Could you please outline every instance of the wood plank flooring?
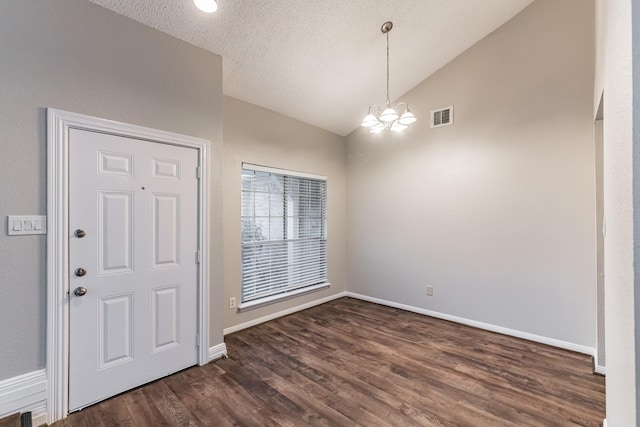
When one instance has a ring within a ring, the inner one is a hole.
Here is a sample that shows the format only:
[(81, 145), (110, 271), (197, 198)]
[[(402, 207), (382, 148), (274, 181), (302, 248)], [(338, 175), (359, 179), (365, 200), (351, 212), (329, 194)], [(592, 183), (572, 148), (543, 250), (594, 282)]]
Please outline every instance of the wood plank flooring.
[(72, 414), (56, 426), (334, 426), (599, 426), (605, 416), (605, 386), (603, 377), (592, 374), (591, 357), (416, 314), (349, 298), (337, 300), (224, 337), (230, 357), (202, 367), (194, 367)]

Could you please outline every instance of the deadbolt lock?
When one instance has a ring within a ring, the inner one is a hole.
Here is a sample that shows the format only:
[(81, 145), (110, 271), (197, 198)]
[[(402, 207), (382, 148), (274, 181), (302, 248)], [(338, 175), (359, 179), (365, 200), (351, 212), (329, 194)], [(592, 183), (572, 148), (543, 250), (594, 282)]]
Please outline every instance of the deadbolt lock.
[(75, 271), (75, 275), (79, 277), (85, 276), (87, 272), (84, 268), (77, 268)]
[(82, 229), (78, 229), (74, 231), (76, 232), (74, 233), (77, 238), (82, 238), (86, 236), (86, 234), (85, 230)]

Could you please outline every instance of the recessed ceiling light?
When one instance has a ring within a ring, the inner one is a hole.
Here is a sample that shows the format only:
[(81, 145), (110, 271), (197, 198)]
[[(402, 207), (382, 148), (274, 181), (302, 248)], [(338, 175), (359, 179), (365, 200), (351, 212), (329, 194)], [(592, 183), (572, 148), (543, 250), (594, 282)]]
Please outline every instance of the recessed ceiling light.
[(212, 13), (216, 11), (218, 7), (217, 2), (216, 0), (194, 0), (194, 4), (201, 10), (204, 12), (208, 13)]

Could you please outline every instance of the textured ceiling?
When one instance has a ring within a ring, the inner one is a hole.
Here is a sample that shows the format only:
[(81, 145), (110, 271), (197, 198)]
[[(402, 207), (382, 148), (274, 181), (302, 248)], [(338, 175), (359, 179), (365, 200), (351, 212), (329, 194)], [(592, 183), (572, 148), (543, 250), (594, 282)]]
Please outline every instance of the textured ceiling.
[[(391, 56), (391, 99), (396, 99), (522, 10), (534, 0), (218, 0), (219, 8), (215, 14), (205, 14), (195, 7), (192, 0), (90, 0), (97, 4), (182, 40), (223, 56), (224, 94), (286, 115), (345, 136), (357, 127), (370, 104), (385, 102), (385, 39), (379, 28), (387, 20), (393, 21), (394, 27), (390, 34)], [(414, 111), (420, 120), (429, 113)]]

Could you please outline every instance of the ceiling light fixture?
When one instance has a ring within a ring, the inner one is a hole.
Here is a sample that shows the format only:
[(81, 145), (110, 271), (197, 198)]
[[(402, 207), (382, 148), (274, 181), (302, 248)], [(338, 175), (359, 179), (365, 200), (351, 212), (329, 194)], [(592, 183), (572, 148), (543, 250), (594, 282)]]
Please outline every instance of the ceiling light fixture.
[(387, 47), (386, 54), (387, 61), (386, 88), (386, 102), (384, 110), (375, 104), (370, 106), (367, 114), (362, 121), (362, 127), (368, 127), (370, 133), (378, 133), (386, 129), (398, 132), (405, 129), (417, 120), (415, 116), (409, 109), (408, 105), (404, 102), (399, 102), (392, 108), (389, 95), (389, 77), (390, 73), (389, 60), (389, 33), (393, 27), (392, 21), (388, 21), (383, 24), (381, 28), (382, 33), (386, 34), (386, 43)]
[(207, 13), (211, 13), (215, 12), (218, 8), (218, 5), (216, 0), (194, 0), (194, 4), (202, 11)]

